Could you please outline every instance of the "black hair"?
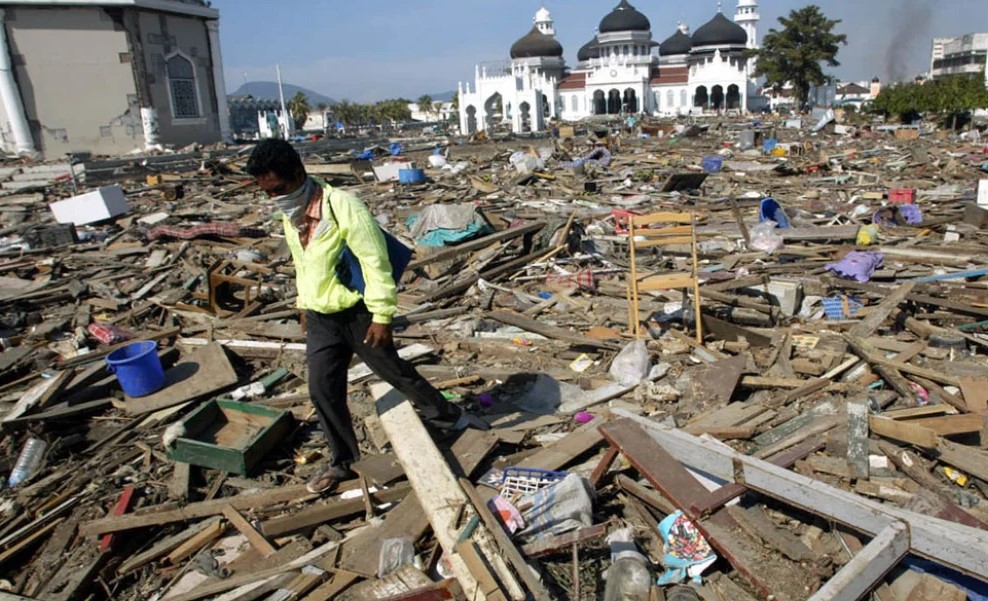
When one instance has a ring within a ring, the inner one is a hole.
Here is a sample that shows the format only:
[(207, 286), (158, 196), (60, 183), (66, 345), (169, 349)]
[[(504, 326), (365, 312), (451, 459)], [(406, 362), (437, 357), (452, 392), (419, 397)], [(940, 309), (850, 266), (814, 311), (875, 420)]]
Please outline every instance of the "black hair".
[(294, 181), (305, 170), (301, 158), (289, 142), (279, 139), (266, 139), (256, 145), (246, 165), (246, 172), (250, 175), (256, 177), (272, 173), (284, 181)]

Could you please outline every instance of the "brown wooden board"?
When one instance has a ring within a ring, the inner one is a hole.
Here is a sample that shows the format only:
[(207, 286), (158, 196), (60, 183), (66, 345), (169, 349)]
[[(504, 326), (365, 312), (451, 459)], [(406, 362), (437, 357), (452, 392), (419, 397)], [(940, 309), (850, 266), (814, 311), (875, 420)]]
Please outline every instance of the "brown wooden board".
[(217, 343), (212, 343), (198, 350), (187, 360), (180, 363), (165, 373), (166, 379), (165, 387), (159, 391), (148, 396), (137, 398), (127, 397), (122, 407), (129, 415), (142, 415), (214, 395), (237, 383), (238, 378), (222, 346)]
[(338, 567), (368, 578), (374, 578), (377, 572), (381, 547), (384, 540), (392, 538), (405, 538), (414, 544), (431, 526), (414, 493), (410, 494), (386, 515), (382, 523), (364, 530), (342, 545)]

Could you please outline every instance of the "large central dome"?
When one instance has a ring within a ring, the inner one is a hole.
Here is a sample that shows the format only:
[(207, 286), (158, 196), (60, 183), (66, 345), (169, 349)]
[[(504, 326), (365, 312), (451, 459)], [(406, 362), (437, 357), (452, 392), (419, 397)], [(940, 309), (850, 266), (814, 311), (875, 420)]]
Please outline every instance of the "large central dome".
[(555, 38), (543, 34), (537, 27), (533, 27), (531, 31), (526, 35), (513, 44), (510, 50), (511, 59), (546, 57), (558, 58), (563, 56), (563, 49), (561, 45)]
[(649, 19), (643, 14), (636, 9), (625, 0), (621, 0), (620, 4), (600, 22), (599, 29), (599, 33), (608, 33), (634, 31), (650, 31), (651, 28)]
[(692, 37), (693, 47), (708, 46), (733, 45), (746, 45), (748, 37), (744, 29), (735, 23), (729, 20), (721, 13), (717, 13), (714, 18), (697, 30)]

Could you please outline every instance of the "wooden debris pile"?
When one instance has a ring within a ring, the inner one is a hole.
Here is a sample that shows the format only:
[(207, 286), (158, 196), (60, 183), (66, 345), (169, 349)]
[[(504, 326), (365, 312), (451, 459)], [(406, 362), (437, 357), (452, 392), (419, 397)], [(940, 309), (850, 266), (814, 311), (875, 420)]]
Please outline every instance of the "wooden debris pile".
[[(304, 338), (295, 306), (294, 270), (271, 206), (241, 171), (250, 148), (210, 151), (141, 163), (123, 159), (86, 166), (86, 185), (121, 185), (130, 209), (113, 219), (72, 227), (54, 223), (47, 203), (75, 195), (65, 178), (0, 198), (0, 474), (7, 478), (29, 439), (45, 441), (41, 463), (24, 482), (0, 491), (0, 599), (58, 600), (603, 599), (611, 557), (606, 537), (627, 526), (652, 570), (652, 599), (671, 589), (655, 584), (677, 542), (660, 534), (662, 520), (679, 515), (717, 557), (691, 585), (702, 600), (836, 601), (871, 594), (882, 601), (984, 598), (988, 565), (988, 240), (982, 232), (988, 210), (976, 202), (985, 148), (938, 131), (909, 142), (867, 127), (819, 132), (724, 119), (697, 124), (643, 123), (634, 133), (607, 121), (581, 123), (560, 139), (518, 138), (449, 143), (423, 185), (378, 181), (389, 156), (358, 160), (333, 141), (304, 145), (309, 171), (357, 193), (390, 231), (416, 246), (416, 256), (403, 279), (395, 328), (401, 353), (451, 399), (488, 420), (491, 430), (444, 434), (424, 426), (400, 394), (380, 386), (362, 363), (350, 369), (351, 405), (364, 454), (354, 479), (323, 497), (306, 493), (304, 483), (326, 458), (325, 444), (307, 398)], [(570, 526), (526, 540), (504, 524), (509, 497), (522, 517), (546, 500), (501, 488), (510, 472), (585, 482), (591, 504)], [(128, 398), (104, 363), (111, 352), (138, 341), (156, 342), (167, 383), (150, 396)], [(695, 214), (695, 254), (691, 241), (629, 254), (628, 219), (657, 211)], [(427, 210), (472, 210), (485, 231), (437, 247), (410, 230)], [(649, 290), (629, 304), (629, 281), (689, 272), (695, 257), (699, 296), (677, 289)], [(410, 140), (404, 155), (424, 167), (436, 141)], [(204, 431), (215, 445), (165, 447), (166, 431), (186, 442)]]

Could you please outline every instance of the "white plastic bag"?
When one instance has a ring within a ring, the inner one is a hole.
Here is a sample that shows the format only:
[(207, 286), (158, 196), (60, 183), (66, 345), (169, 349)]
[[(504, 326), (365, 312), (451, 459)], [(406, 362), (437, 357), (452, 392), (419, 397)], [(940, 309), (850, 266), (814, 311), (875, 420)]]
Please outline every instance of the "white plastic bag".
[(750, 245), (751, 249), (765, 252), (770, 254), (782, 247), (784, 242), (782, 237), (778, 234), (776, 228), (777, 224), (773, 221), (766, 221), (751, 228), (750, 233)]
[(651, 365), (645, 340), (636, 340), (625, 346), (612, 362), (609, 372), (612, 378), (617, 382), (623, 385), (630, 386), (639, 383), (648, 376)]

